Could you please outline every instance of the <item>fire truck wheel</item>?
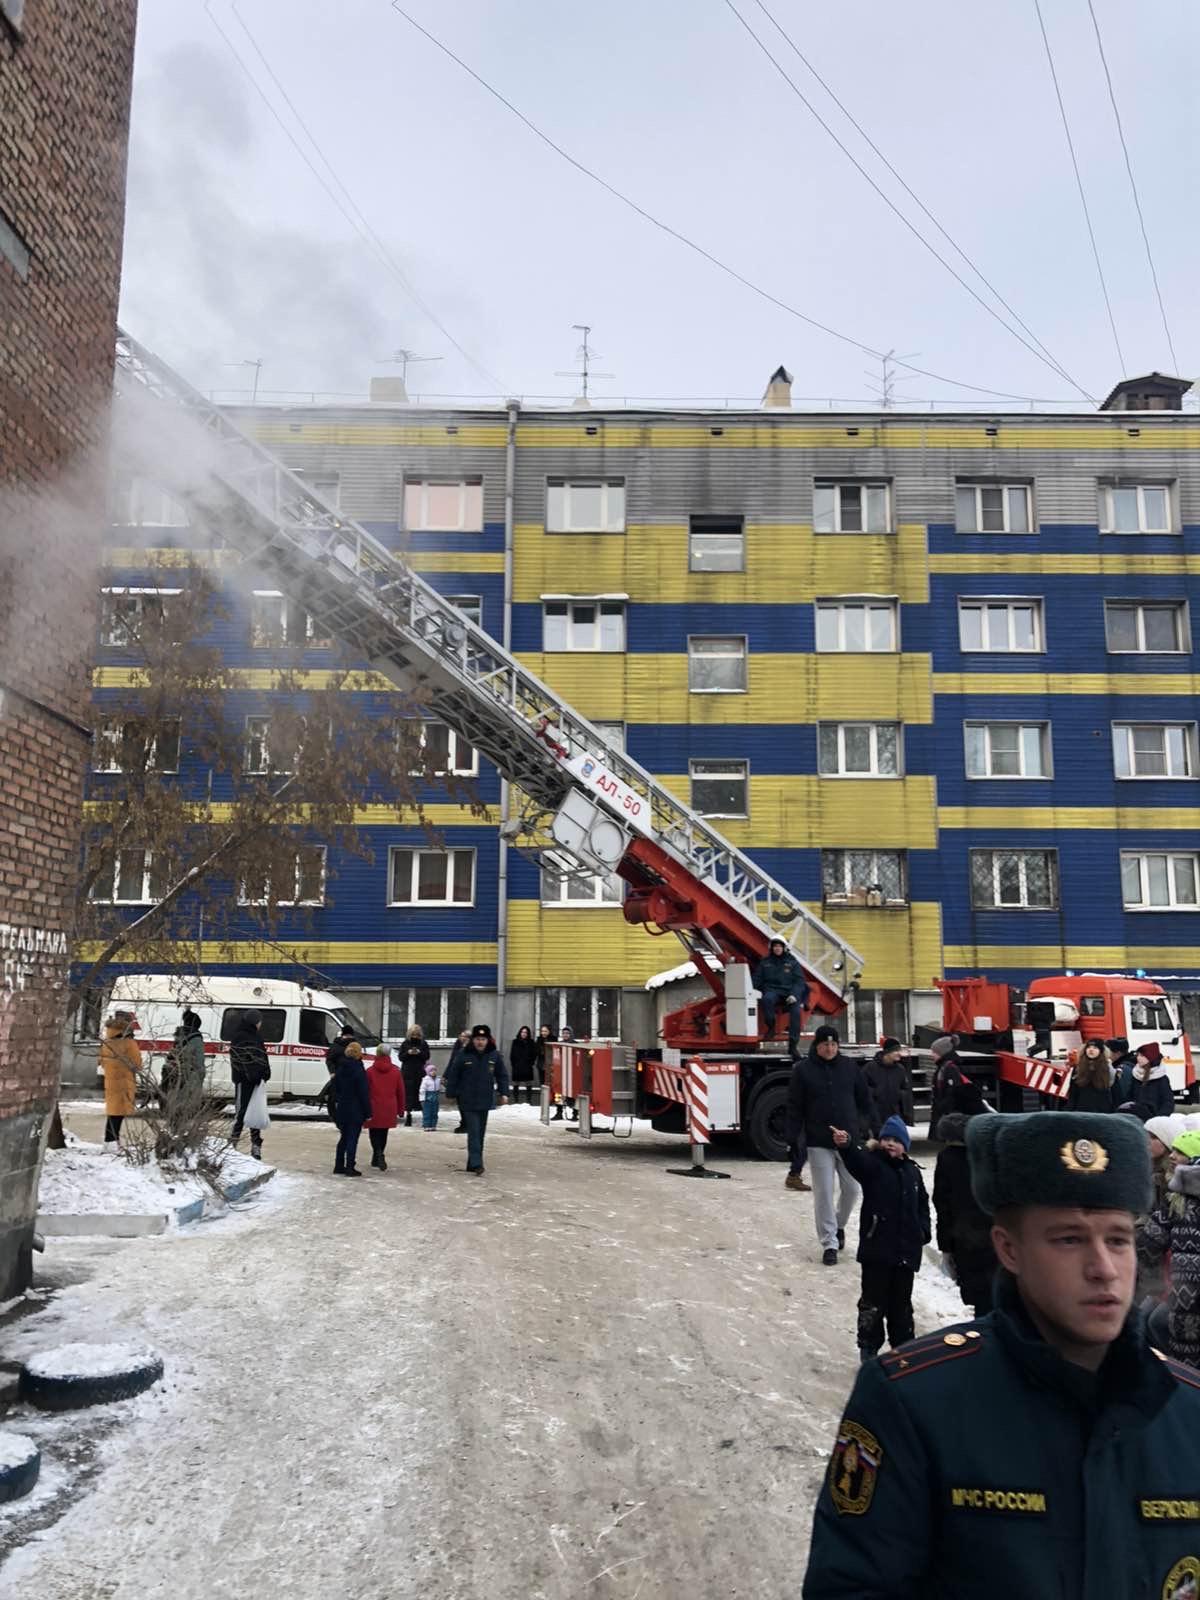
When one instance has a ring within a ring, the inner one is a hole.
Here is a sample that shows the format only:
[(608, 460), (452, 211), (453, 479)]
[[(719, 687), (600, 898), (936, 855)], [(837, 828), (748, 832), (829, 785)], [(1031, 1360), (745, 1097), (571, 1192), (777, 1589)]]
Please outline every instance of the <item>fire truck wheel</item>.
[(752, 1152), (762, 1159), (776, 1161), (787, 1160), (789, 1156), (786, 1129), (786, 1110), (788, 1087), (786, 1081), (764, 1086), (752, 1102), (747, 1133), (747, 1141)]

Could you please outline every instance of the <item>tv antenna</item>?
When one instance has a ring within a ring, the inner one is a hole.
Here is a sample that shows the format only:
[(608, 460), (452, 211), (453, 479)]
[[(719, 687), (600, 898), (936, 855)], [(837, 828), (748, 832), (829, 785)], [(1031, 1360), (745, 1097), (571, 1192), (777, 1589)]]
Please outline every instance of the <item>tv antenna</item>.
[(247, 358), (242, 360), (224, 364), (230, 367), (252, 367), (254, 371), (252, 394), (252, 404), (256, 404), (261, 374), (264, 362), (263, 358), (251, 359)]
[(911, 375), (897, 376), (895, 370), (896, 362), (910, 360), (921, 352), (909, 352), (900, 357), (893, 348), (880, 357), (880, 370), (878, 375), (864, 368), (865, 375), (870, 378), (877, 378), (878, 386), (872, 389), (882, 408), (886, 410), (893, 409), (896, 398), (896, 388), (899, 383), (911, 381)]
[(592, 325), (572, 324), (573, 328), (583, 334), (582, 342), (575, 352), (581, 366), (577, 369), (555, 371), (557, 376), (572, 377), (579, 376), (581, 385), (580, 393), (574, 403), (578, 406), (586, 406), (590, 404), (590, 380), (594, 378), (613, 378), (615, 374), (594, 371), (591, 366), (592, 360), (600, 358), (599, 353), (590, 348), (589, 339)]
[(401, 366), (401, 381), (406, 385), (408, 365), (412, 363), (423, 363), (441, 361), (441, 356), (429, 357), (423, 356), (405, 348), (397, 348), (390, 357), (380, 358), (381, 364), (397, 364)]

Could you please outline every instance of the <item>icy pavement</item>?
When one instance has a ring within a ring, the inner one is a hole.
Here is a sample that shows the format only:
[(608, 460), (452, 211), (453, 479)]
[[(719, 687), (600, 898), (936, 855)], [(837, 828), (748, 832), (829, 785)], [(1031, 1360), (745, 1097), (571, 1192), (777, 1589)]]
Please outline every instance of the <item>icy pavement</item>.
[[(811, 1515), (837, 1417), (854, 1375), (855, 1265), (820, 1266), (809, 1197), (783, 1189), (783, 1168), (717, 1154), (734, 1181), (708, 1184), (667, 1175), (681, 1143), (648, 1135), (583, 1143), (562, 1123), (547, 1129), (518, 1107), (493, 1118), (482, 1180), (463, 1174), (464, 1141), (448, 1131), (396, 1130), (386, 1172), (351, 1181), (329, 1177), (335, 1130), (319, 1124), (271, 1128), (266, 1152), (282, 1174), (240, 1213), (169, 1236), (124, 1242), (50, 1241), (41, 1272), (62, 1289), (48, 1309), (2, 1329), (6, 1358), (69, 1340), (145, 1342), (163, 1354), (167, 1373), (158, 1388), (114, 1408), (102, 1431), (83, 1440), (83, 1482), (58, 1520), (40, 1529), (0, 1567), (0, 1592), (46, 1600), (223, 1600), (255, 1593), (338, 1600), (666, 1600), (783, 1595), (799, 1589)], [(6, 1425), (38, 1438), (46, 1462), (33, 1521), (61, 1510), (65, 1419), (30, 1419), (18, 1409)], [(958, 1319), (952, 1285), (928, 1286)]]

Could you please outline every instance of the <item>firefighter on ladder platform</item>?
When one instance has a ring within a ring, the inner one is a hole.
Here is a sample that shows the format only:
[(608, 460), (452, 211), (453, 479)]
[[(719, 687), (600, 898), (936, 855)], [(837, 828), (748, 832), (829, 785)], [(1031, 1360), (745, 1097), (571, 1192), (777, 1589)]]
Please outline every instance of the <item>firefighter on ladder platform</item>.
[(772, 938), (768, 954), (758, 964), (753, 973), (753, 982), (761, 997), (761, 1011), (767, 1042), (773, 1038), (778, 1010), (786, 1009), (788, 1017), (788, 1054), (793, 1060), (799, 1055), (799, 1043), (804, 1011), (808, 1008), (810, 993), (809, 986), (799, 961), (789, 952), (784, 939)]

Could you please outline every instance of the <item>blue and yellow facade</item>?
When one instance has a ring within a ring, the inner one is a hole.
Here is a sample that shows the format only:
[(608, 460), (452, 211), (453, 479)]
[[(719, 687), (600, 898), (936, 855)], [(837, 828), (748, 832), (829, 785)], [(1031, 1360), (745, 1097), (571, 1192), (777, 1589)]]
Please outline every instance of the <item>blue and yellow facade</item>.
[[(980, 971), (1020, 986), (1045, 972), (1090, 969), (1170, 974), (1174, 990), (1200, 991), (1200, 906), (1132, 911), (1123, 903), (1121, 853), (1200, 850), (1200, 768), (1179, 777), (1118, 779), (1113, 765), (1112, 724), (1195, 723), (1200, 675), (1200, 419), (1191, 413), (1113, 412), (1067, 416), (580, 411), (428, 411), (396, 406), (243, 409), (238, 420), (289, 465), (338, 487), (341, 508), (399, 551), (443, 593), (477, 599), (483, 625), (589, 718), (622, 725), (629, 754), (687, 797), (692, 762), (746, 762), (747, 815), (716, 824), (843, 932), (864, 955), (863, 990), (911, 1000), (911, 1021), (929, 1015), (934, 978)], [(480, 1009), (505, 988), (507, 1025), (535, 1019), (537, 991), (605, 986), (627, 995), (627, 1036), (649, 1043), (634, 995), (677, 954), (625, 925), (619, 906), (542, 904), (537, 868), (509, 849), (502, 907), (499, 829), (429, 793), (445, 842), (477, 850), (474, 905), (423, 910), (386, 905), (387, 848), (421, 838), (364, 807), (374, 861), (330, 861), (329, 895), (303, 938), (307, 957), (362, 1004), (396, 986), (472, 988)], [(859, 721), (901, 725), (903, 766), (892, 778), (829, 777), (818, 773), (818, 725)], [(972, 851), (1054, 851), (1054, 906), (986, 906), (972, 892)], [(895, 605), (897, 649), (867, 654), (816, 650), (816, 601), (881, 596)], [(964, 723), (1044, 725), (1046, 777), (967, 777)], [(823, 892), (822, 851), (902, 851), (904, 904), (836, 903)], [(624, 651), (546, 651), (546, 599), (601, 597), (625, 606)], [(963, 651), (959, 603), (985, 597), (1038, 602), (1041, 647), (1033, 651)], [(623, 483), (626, 516), (622, 532), (556, 534), (545, 527), (548, 480)], [(483, 527), (473, 532), (405, 528), (405, 480), (482, 480)], [(888, 532), (814, 532), (814, 483), (888, 485)], [(1034, 531), (973, 533), (956, 526), (956, 487), (970, 483), (1027, 485)], [(1167, 653), (1113, 653), (1106, 630), (1106, 603), (1179, 606), (1179, 648)], [(1102, 533), (1101, 495), (1106, 484), (1168, 484), (1174, 532)], [(688, 639), (712, 635), (746, 640), (745, 692), (690, 691)], [(742, 519), (743, 571), (691, 571), (688, 526), (698, 516)], [(153, 530), (115, 530), (112, 583), (146, 582)], [(236, 601), (228, 628), (228, 658), (253, 670), (246, 620)], [(499, 808), (501, 781), (486, 765), (475, 783), (480, 800)], [(123, 667), (116, 652), (101, 650), (96, 693)], [(159, 542), (188, 542), (185, 529)]]

